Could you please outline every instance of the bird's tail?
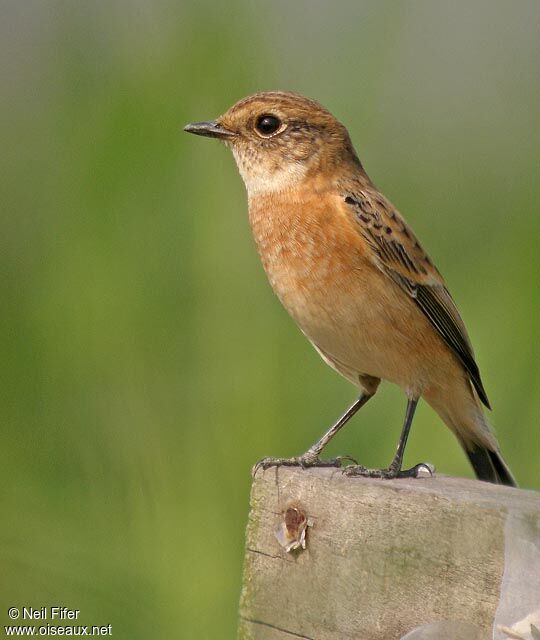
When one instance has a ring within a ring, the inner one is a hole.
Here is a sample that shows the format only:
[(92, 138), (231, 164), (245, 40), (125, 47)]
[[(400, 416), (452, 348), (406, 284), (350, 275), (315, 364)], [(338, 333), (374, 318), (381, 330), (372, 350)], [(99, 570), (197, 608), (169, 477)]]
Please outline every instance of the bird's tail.
[(498, 484), (516, 487), (517, 483), (510, 470), (499, 452), (495, 451), (474, 443), (461, 442), (478, 479)]
[(499, 451), (498, 445), (489, 423), (483, 412), (478, 398), (472, 388), (463, 386), (445, 394), (437, 393), (428, 393), (424, 396), (428, 402), (437, 412), (454, 433), (458, 439), (468, 457), (478, 479), (494, 483), (515, 487), (517, 483)]

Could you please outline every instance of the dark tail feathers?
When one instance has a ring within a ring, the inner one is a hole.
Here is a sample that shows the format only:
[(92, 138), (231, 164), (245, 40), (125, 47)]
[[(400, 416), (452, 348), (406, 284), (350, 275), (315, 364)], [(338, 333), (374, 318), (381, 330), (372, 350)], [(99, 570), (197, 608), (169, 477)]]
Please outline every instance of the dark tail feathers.
[(475, 444), (469, 444), (465, 446), (465, 451), (475, 472), (477, 479), (485, 481), (514, 487), (518, 486), (510, 470), (499, 453)]

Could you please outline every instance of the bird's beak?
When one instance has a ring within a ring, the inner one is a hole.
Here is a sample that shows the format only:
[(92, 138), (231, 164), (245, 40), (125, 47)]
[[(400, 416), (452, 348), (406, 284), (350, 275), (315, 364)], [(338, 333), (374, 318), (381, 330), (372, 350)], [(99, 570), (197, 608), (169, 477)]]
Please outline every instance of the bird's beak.
[(224, 127), (216, 121), (209, 121), (205, 122), (190, 123), (184, 127), (184, 131), (197, 135), (222, 139), (228, 139), (234, 137), (236, 134), (232, 131)]

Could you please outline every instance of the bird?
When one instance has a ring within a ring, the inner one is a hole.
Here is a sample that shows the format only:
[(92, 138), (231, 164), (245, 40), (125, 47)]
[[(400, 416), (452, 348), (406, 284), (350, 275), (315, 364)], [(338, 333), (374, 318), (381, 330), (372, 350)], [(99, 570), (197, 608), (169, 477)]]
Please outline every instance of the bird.
[[(444, 279), (401, 214), (370, 180), (355, 150), (346, 127), (317, 101), (287, 91), (264, 91), (243, 98), (216, 119), (185, 125), (185, 132), (222, 140), (231, 150), (247, 192), (249, 221), (262, 264), (274, 293), (325, 362), (357, 388), (358, 398), (329, 430), (302, 455), (289, 458), (263, 458), (254, 469), (284, 466), (342, 466), (346, 475), (388, 479), (421, 476), (434, 470), (424, 463), (403, 470), (403, 456), (417, 404), (422, 397), (457, 437), (478, 479), (504, 485), (518, 486), (502, 455), (482, 406), (490, 407), (468, 333)], [(396, 452), (388, 468), (370, 469), (346, 455), (327, 460), (320, 457), (325, 446), (367, 401), (375, 394), (382, 380), (400, 386), (408, 401)]]

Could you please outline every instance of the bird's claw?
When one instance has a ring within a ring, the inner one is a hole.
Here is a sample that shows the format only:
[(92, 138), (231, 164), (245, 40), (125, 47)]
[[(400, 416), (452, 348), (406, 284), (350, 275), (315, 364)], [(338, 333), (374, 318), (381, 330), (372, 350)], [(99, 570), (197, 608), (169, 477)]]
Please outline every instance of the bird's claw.
[(405, 478), (423, 478), (432, 477), (435, 472), (435, 467), (430, 463), (420, 463), (409, 469), (403, 470), (391, 466), (385, 469), (371, 469), (361, 465), (348, 465), (343, 469), (343, 473), (350, 477), (358, 476), (363, 477), (386, 479)]
[(416, 475), (413, 477), (420, 478), (430, 478), (434, 475), (436, 470), (434, 465), (431, 463), (419, 463), (412, 469), (416, 471)]
[(304, 469), (312, 467), (333, 467), (340, 468), (343, 461), (349, 461), (357, 465), (356, 461), (352, 456), (346, 455), (340, 456), (330, 459), (321, 459), (316, 455), (307, 451), (304, 455), (288, 458), (277, 458), (267, 457), (260, 460), (256, 463), (252, 469), (252, 477), (254, 477), (260, 469), (265, 470), (272, 467), (288, 466), (289, 467), (300, 467)]

